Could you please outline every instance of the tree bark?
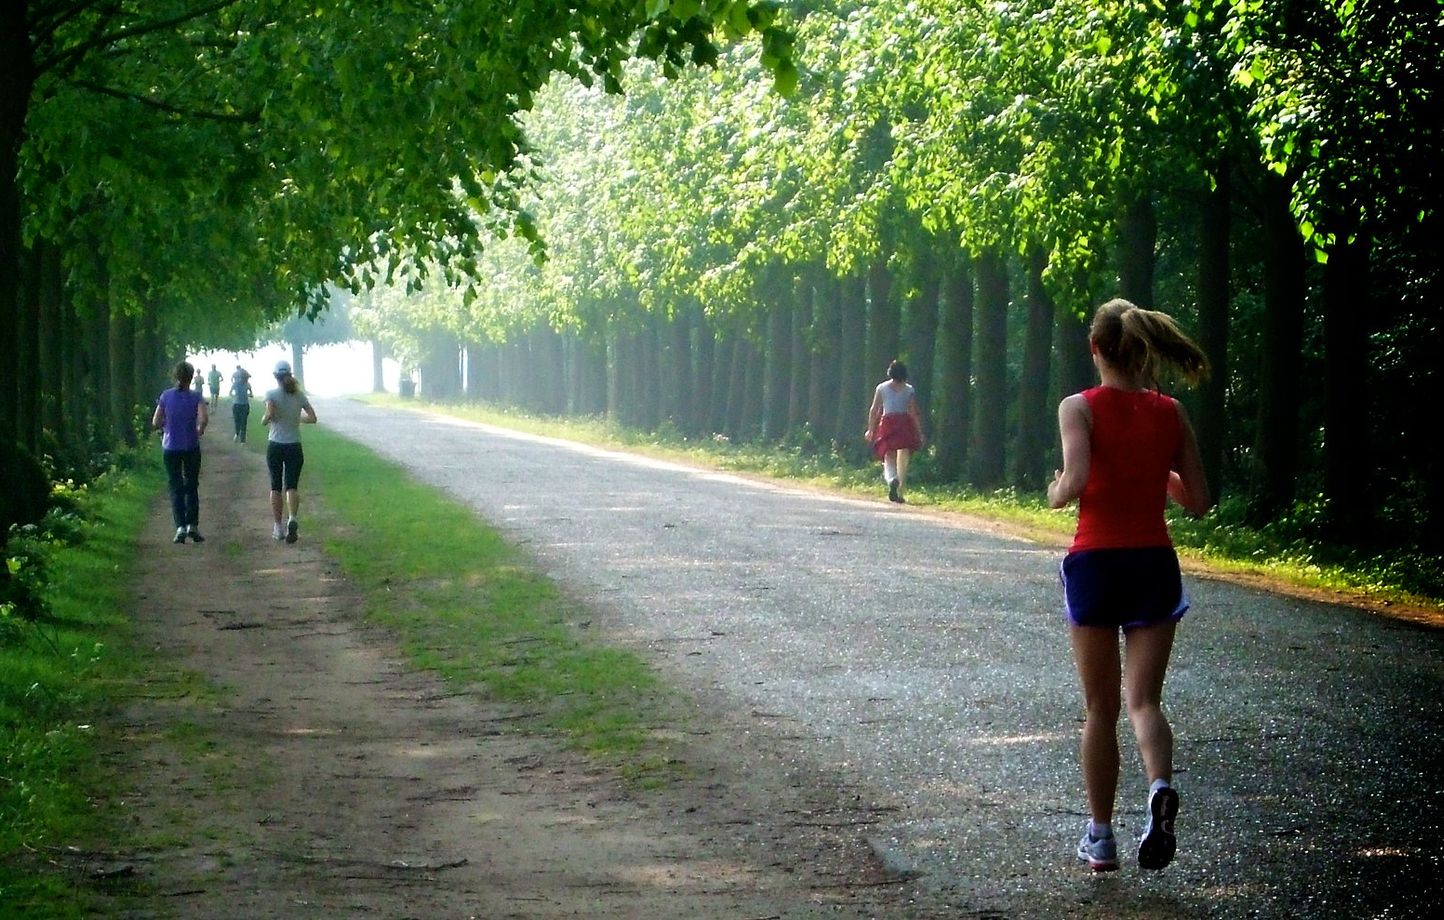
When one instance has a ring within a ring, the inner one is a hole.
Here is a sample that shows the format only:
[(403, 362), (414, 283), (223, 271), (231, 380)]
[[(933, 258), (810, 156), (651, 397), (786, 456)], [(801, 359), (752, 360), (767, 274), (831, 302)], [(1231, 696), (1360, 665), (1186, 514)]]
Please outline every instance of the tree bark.
[(867, 279), (867, 353), (866, 371), (870, 379), (881, 380), (890, 362), (900, 356), (900, 310), (893, 295), (894, 289), (893, 275), (887, 264), (886, 254), (875, 257), (869, 268)]
[(1054, 415), (1048, 411), (1048, 404), (1053, 330), (1057, 309), (1044, 284), (1043, 273), (1047, 265), (1048, 254), (1036, 246), (1029, 251), (1027, 279), (1027, 319), (1021, 377), (1017, 397), (1017, 437), (1013, 458), (1013, 484), (1021, 490), (1034, 491), (1044, 488), (1047, 469), (1048, 445), (1054, 430)]
[(1138, 306), (1152, 309), (1155, 300), (1154, 287), (1157, 235), (1157, 221), (1151, 197), (1145, 190), (1133, 196), (1126, 204), (1120, 227), (1119, 256), (1119, 274), (1121, 295)]
[(812, 319), (812, 287), (809, 278), (805, 272), (801, 277), (793, 278), (788, 286), (791, 315), (789, 397), (785, 436), (790, 436), (803, 430), (808, 419), (810, 384), (810, 374), (813, 367), (810, 357), (808, 334)]
[[(379, 341), (373, 340), (371, 343), (372, 393), (382, 393), (386, 392), (384, 380), (384, 364), (385, 352), (384, 347)], [(472, 361), (468, 360), (468, 382), (473, 373)]]
[(724, 434), (728, 431), (730, 414), (729, 405), (731, 392), (730, 383), (738, 336), (730, 324), (724, 321), (717, 333), (710, 401), (708, 413), (708, 428), (710, 433)]
[(872, 398), (870, 385), (873, 381), (867, 368), (865, 347), (867, 332), (866, 283), (862, 276), (858, 275), (841, 280), (838, 287), (840, 381), (837, 390), (837, 412), (835, 417), (834, 438), (845, 456), (860, 459), (867, 447), (862, 441), (861, 435), (865, 427), (867, 409)]
[(57, 448), (68, 442), (65, 395), (67, 381), (65, 345), (71, 331), (66, 328), (63, 283), (58, 249), (42, 238), (36, 244), (39, 256), (37, 284), (39, 307), (40, 354), (38, 383), (41, 391), (40, 422), (42, 430), (50, 433)]
[(1230, 320), (1231, 163), (1224, 156), (1214, 169), (1214, 187), (1203, 202), (1199, 227), (1198, 325), (1199, 343), (1211, 366), (1211, 377), (1200, 387), (1197, 412), (1194, 421), (1205, 475), (1216, 496), (1222, 485), (1223, 462), (1227, 435), (1226, 397), (1229, 373), (1228, 352)]
[(975, 373), (977, 386), (976, 397), (976, 421), (970, 446), (970, 483), (979, 489), (993, 489), (1002, 485), (1005, 477), (1006, 423), (1009, 396), (1007, 382), (1007, 317), (1009, 290), (1006, 262), (1001, 252), (991, 249), (980, 254), (976, 266), (978, 277), (977, 318)]
[(1293, 501), (1298, 461), (1299, 417), (1299, 377), (1302, 363), (1305, 253), (1302, 237), (1289, 207), (1289, 188), (1285, 181), (1270, 173), (1266, 180), (1263, 205), (1264, 271), (1264, 310), (1260, 356), (1257, 423), (1249, 503), (1251, 523), (1259, 526), (1270, 522)]
[(690, 308), (695, 318), (695, 347), (693, 381), (693, 390), (688, 401), (689, 408), (686, 431), (690, 437), (699, 437), (709, 433), (708, 421), (711, 415), (711, 405), (714, 397), (713, 384), (715, 375), (716, 347), (715, 333), (710, 322), (704, 315), (700, 305), (694, 303)]
[(915, 278), (918, 294), (911, 302), (907, 313), (904, 356), (909, 369), (910, 381), (915, 387), (925, 435), (930, 435), (933, 428), (933, 408), (935, 404), (936, 365), (935, 360), (939, 323), (941, 280), (941, 265), (938, 249), (940, 242), (929, 235), (923, 234), (918, 240), (915, 263)]
[(15, 309), (15, 323), (17, 388), (15, 395), (15, 440), (33, 454), (37, 454), (39, 445), (40, 387), (39, 367), (40, 333), (39, 324), (40, 302), (39, 279), (40, 271), (39, 254), (32, 246), (21, 256), (18, 288), (19, 300)]
[(8, 442), (16, 437), (16, 404), (20, 379), (17, 375), (19, 323), (17, 313), (20, 305), (21, 209), (18, 181), (19, 157), (34, 80), (27, 14), (30, 3), (2, 3), (0, 7), (0, 88), (0, 151), (0, 441)]
[(792, 341), (793, 310), (787, 294), (787, 286), (780, 272), (775, 269), (767, 272), (762, 294), (767, 305), (767, 340), (764, 344), (765, 400), (763, 408), (761, 433), (764, 441), (777, 442), (785, 438), (790, 400), (790, 369), (793, 363), (791, 351)]
[[(113, 308), (110, 313), (108, 354), (110, 390), (110, 420), (111, 432), (114, 442), (132, 446), (136, 444), (136, 432), (132, 423), (132, 415), (135, 405), (133, 366), (135, 343), (135, 321), (133, 316), (122, 310)], [(198, 367), (195, 372), (199, 375), (203, 372)]]
[(959, 481), (965, 473), (972, 420), (972, 385), (975, 299), (971, 256), (963, 251), (957, 251), (943, 277), (941, 328), (942, 361), (940, 391), (934, 403), (937, 419), (934, 439), (938, 474), (945, 482)]
[(812, 301), (811, 328), (808, 423), (815, 437), (826, 443), (835, 437), (837, 403), (836, 394), (839, 388), (839, 352), (838, 327), (840, 320), (837, 301), (837, 282), (823, 265), (814, 269), (815, 277), (811, 290)]
[(1339, 228), (1338, 243), (1330, 251), (1323, 278), (1325, 377), (1324, 493), (1328, 504), (1328, 524), (1335, 538), (1350, 543), (1368, 542), (1373, 531), (1370, 445), (1374, 442), (1370, 428), (1370, 357), (1368, 318), (1372, 313), (1373, 287), (1370, 276), (1370, 241), (1362, 233), (1349, 241), (1347, 228)]

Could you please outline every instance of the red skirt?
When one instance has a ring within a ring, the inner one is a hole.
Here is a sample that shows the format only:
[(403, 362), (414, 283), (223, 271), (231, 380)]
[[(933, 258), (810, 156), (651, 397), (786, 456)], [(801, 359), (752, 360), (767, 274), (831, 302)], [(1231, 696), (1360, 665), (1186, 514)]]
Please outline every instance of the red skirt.
[(917, 450), (922, 446), (922, 437), (916, 421), (910, 413), (895, 413), (882, 416), (872, 446), (876, 459), (883, 459), (887, 452), (900, 449)]

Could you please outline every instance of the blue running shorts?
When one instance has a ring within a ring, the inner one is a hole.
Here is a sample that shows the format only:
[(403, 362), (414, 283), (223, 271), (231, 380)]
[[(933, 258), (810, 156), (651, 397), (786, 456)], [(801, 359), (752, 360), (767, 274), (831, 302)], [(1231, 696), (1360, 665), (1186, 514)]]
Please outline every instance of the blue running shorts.
[(1066, 554), (1060, 566), (1060, 579), (1064, 592), (1065, 613), (1072, 625), (1107, 627), (1125, 629), (1181, 619), (1189, 606), (1189, 599), (1183, 589), (1177, 555), (1172, 547), (1083, 550)]

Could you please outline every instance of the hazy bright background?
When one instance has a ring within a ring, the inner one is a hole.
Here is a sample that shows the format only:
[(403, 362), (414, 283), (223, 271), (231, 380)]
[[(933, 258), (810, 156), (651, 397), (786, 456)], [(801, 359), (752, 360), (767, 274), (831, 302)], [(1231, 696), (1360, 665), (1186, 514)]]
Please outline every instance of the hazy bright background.
[[(371, 346), (367, 343), (352, 343), (318, 346), (307, 349), (304, 356), (304, 373), (303, 386), (307, 393), (318, 396), (340, 396), (372, 392)], [(251, 352), (209, 351), (187, 356), (203, 377), (214, 363), (223, 374), (222, 395), (228, 393), (231, 375), (239, 364), (251, 373), (254, 393), (258, 399), (274, 386), (272, 372), (277, 360), (291, 360), (289, 346), (268, 346)], [(387, 358), (383, 362), (383, 382), (388, 392), (397, 393), (400, 368), (396, 361)]]

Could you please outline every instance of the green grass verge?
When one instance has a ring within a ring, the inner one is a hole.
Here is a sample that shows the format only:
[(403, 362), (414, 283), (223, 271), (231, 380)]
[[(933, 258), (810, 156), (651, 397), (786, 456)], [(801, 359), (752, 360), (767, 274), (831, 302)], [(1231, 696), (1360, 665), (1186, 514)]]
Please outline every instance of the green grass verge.
[[(1223, 573), (1268, 577), (1300, 588), (1351, 593), (1385, 605), (1404, 604), (1444, 612), (1444, 559), (1420, 552), (1365, 553), (1319, 540), (1318, 509), (1304, 503), (1265, 530), (1246, 527), (1242, 502), (1229, 499), (1201, 520), (1173, 513), (1170, 523), (1180, 554)], [(430, 404), (379, 394), (361, 397), (365, 402), (395, 408), (423, 409), (537, 434), (624, 449), (736, 472), (752, 472), (855, 495), (876, 497), (882, 494), (877, 466), (858, 464), (806, 440), (790, 445), (733, 444), (722, 439), (686, 439), (672, 432), (648, 433), (625, 429), (601, 419), (540, 417), (482, 404)], [(1022, 494), (1009, 489), (983, 493), (954, 485), (928, 482), (928, 454), (916, 457), (909, 500), (931, 509), (964, 514), (1004, 524), (1021, 535), (1045, 542), (1065, 542), (1074, 531), (1075, 513), (1047, 509), (1043, 496)]]
[(137, 674), (137, 659), (131, 646), (127, 619), (136, 542), (162, 478), (156, 458), (138, 455), (130, 472), (109, 474), (73, 497), (77, 509), (38, 533), (66, 533), (64, 542), (33, 535), (16, 537), (9, 548), (12, 555), (21, 541), (28, 542), (46, 570), (48, 612), (32, 623), (9, 613), (0, 618), (0, 912), (6, 916), (75, 917), (88, 915), (87, 893), (56, 867), (63, 846), (106, 836), (110, 817), (95, 795), (110, 783), (98, 753), (107, 746), (103, 734), (115, 701), (124, 695)]
[(661, 778), (671, 759), (649, 726), (664, 718), (661, 708), (674, 701), (640, 655), (586, 641), (573, 623), (582, 612), (483, 520), (434, 488), (415, 482), (403, 469), (320, 427), (306, 431), (307, 481), (304, 493), (320, 500), (308, 527), (366, 595), (368, 616), (392, 630), (413, 662), (490, 700), (515, 704), (529, 716), (512, 724), (519, 728), (560, 734), (573, 746), (614, 762), (625, 774), (643, 781)]

